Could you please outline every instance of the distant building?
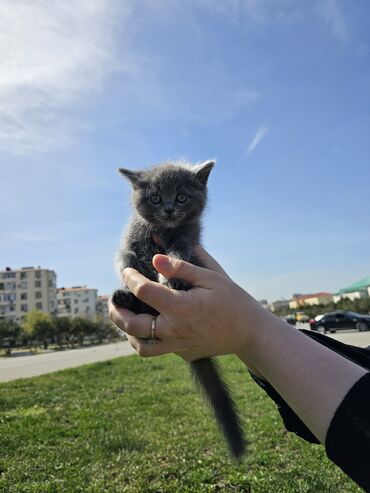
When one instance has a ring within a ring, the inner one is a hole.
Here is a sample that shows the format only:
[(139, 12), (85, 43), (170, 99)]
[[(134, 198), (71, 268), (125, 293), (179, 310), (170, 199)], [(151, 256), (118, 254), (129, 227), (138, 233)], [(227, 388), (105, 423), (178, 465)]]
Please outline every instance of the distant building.
[(279, 300), (278, 300), (271, 302), (268, 306), (268, 307), (270, 311), (275, 312), (285, 308), (289, 308), (289, 300), (283, 299)]
[(84, 317), (95, 320), (96, 315), (96, 311), (97, 289), (92, 289), (85, 286), (77, 286), (69, 288), (62, 287), (57, 289), (58, 312), (58, 316), (63, 317), (63, 316), (76, 317)]
[(260, 301), (259, 299), (259, 303), (265, 308), (268, 309), (268, 301), (266, 299), (262, 299)]
[(9, 267), (0, 271), (0, 319), (13, 320), (20, 323), (27, 313), (32, 310), (39, 310), (52, 315), (56, 314), (57, 308), (56, 281), (57, 277), (55, 272), (48, 269), (29, 267), (25, 267), (18, 269), (12, 269)]
[(334, 301), (336, 302), (343, 298), (348, 298), (352, 301), (356, 299), (367, 298), (370, 296), (370, 275), (353, 283), (346, 287), (339, 290), (334, 296)]
[(97, 318), (101, 318), (104, 321), (110, 321), (108, 309), (108, 304), (109, 296), (107, 295), (101, 295), (97, 297), (96, 304), (96, 314)]
[(295, 295), (293, 299), (290, 301), (289, 306), (291, 309), (295, 309), (300, 308), (306, 306), (310, 306), (324, 304), (328, 304), (333, 302), (333, 295), (329, 293), (325, 292), (318, 292), (320, 293), (301, 295)]

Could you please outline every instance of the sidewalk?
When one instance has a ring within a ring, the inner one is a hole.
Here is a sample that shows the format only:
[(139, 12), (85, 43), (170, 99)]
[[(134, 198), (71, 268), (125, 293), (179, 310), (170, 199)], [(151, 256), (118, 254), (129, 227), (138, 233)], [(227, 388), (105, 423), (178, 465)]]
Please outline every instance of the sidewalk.
[[(26, 378), (49, 373), (90, 363), (99, 362), (136, 353), (126, 340), (114, 343), (94, 346), (88, 346), (76, 349), (70, 349), (62, 351), (54, 351), (36, 355), (29, 353), (23, 356), (5, 357), (0, 357), (0, 382), (5, 382), (21, 378)], [(326, 334), (329, 336), (348, 344), (352, 344), (361, 347), (365, 347), (370, 346), (370, 331), (366, 332), (343, 331), (335, 334)], [(302, 323), (301, 328), (306, 328)]]
[(10, 357), (4, 357), (0, 358), (0, 382), (5, 382), (21, 378), (26, 378), (62, 370), (68, 368), (77, 367), (85, 364), (109, 360), (115, 358), (129, 355), (135, 353), (127, 341), (123, 341), (109, 344), (78, 348), (33, 355), (29, 354), (24, 356)]

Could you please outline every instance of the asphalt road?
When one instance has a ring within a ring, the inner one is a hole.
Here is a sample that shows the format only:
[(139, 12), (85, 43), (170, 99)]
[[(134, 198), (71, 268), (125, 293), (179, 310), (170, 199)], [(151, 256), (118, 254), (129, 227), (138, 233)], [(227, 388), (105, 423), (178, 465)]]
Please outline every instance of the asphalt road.
[[(353, 330), (342, 330), (335, 333), (326, 333), (325, 335), (333, 338), (344, 343), (353, 345), (361, 347), (366, 347), (370, 346), (370, 331), (360, 332)], [(297, 328), (309, 329), (309, 324), (297, 324)]]
[[(49, 373), (94, 362), (103, 361), (135, 353), (127, 341), (123, 341), (110, 344), (69, 350), (52, 352), (44, 354), (8, 357), (0, 358), (0, 382), (4, 382), (14, 380), (20, 378), (26, 378)], [(370, 331), (365, 332), (347, 331), (343, 331), (336, 333), (327, 335), (345, 343), (365, 347), (370, 346)], [(308, 324), (300, 324), (298, 328), (309, 328)]]

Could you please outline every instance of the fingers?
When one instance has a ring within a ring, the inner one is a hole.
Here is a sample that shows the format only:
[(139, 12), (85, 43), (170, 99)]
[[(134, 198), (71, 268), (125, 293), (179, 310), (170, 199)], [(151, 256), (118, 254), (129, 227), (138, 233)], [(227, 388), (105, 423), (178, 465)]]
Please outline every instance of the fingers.
[(221, 274), (225, 276), (229, 277), (225, 270), (220, 265), (204, 248), (199, 245), (198, 245), (196, 246), (195, 246), (193, 251), (195, 255), (200, 261), (201, 265), (206, 268), (212, 270)]
[[(123, 330), (128, 335), (143, 339), (149, 338), (151, 335), (151, 330), (153, 315), (145, 314), (136, 314), (129, 310), (117, 307), (109, 300), (108, 306), (109, 310), (109, 315), (113, 323)], [(167, 334), (165, 321), (161, 315), (156, 316), (155, 333), (155, 337), (160, 339)]]
[[(194, 265), (179, 259), (174, 258), (159, 254), (158, 254), (153, 257), (153, 265), (158, 272), (168, 279), (175, 278), (189, 282), (194, 287), (202, 287), (207, 288), (214, 278), (214, 273), (207, 269), (200, 267)], [(180, 292), (176, 291), (170, 291), (174, 294)]]
[(148, 357), (159, 356), (165, 354), (169, 352), (164, 342), (160, 340), (155, 344), (148, 344), (148, 342), (142, 339), (137, 338), (133, 336), (128, 336), (128, 340), (131, 345), (137, 352), (141, 357)]
[(136, 314), (124, 308), (118, 308), (109, 300), (108, 305), (110, 317), (113, 323), (126, 332), (128, 341), (141, 357), (146, 357), (157, 356), (168, 353), (169, 351), (166, 346), (166, 342), (161, 339), (161, 336), (165, 335), (166, 331), (163, 328), (163, 317), (160, 316), (156, 317), (155, 335), (156, 339), (156, 343), (152, 344), (147, 340), (151, 335), (151, 327), (153, 316), (146, 314)]
[(159, 313), (165, 311), (168, 307), (169, 303), (174, 302), (177, 296), (175, 291), (157, 282), (151, 281), (134, 269), (130, 268), (126, 268), (123, 272), (124, 281), (127, 287), (132, 291), (135, 296), (157, 310)]

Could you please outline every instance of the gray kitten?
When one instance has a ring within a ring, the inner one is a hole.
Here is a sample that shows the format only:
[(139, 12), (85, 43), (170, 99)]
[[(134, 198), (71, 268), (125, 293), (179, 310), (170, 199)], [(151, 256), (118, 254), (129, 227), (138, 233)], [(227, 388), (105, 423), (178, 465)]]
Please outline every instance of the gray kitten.
[[(193, 247), (200, 242), (201, 225), (200, 221), (207, 197), (207, 180), (214, 164), (211, 160), (192, 167), (184, 163), (165, 163), (144, 171), (132, 171), (125, 169), (119, 169), (120, 173), (130, 180), (133, 190), (132, 199), (134, 214), (129, 224), (121, 247), (117, 256), (117, 265), (120, 272), (127, 267), (134, 268), (151, 280), (163, 283), (174, 289), (190, 289), (189, 285), (183, 281), (176, 279), (167, 280), (158, 275), (152, 264), (153, 255), (160, 253), (176, 257), (200, 266), (199, 260), (193, 255)], [(232, 454), (239, 459), (245, 451), (245, 442), (236, 408), (227, 386), (223, 380), (216, 361), (211, 358), (205, 358), (190, 363), (192, 374), (213, 408), (217, 421), (225, 436)], [(134, 296), (128, 289), (124, 288), (114, 292), (112, 300), (115, 304), (129, 309), (137, 313), (146, 313), (157, 315), (157, 311)]]

